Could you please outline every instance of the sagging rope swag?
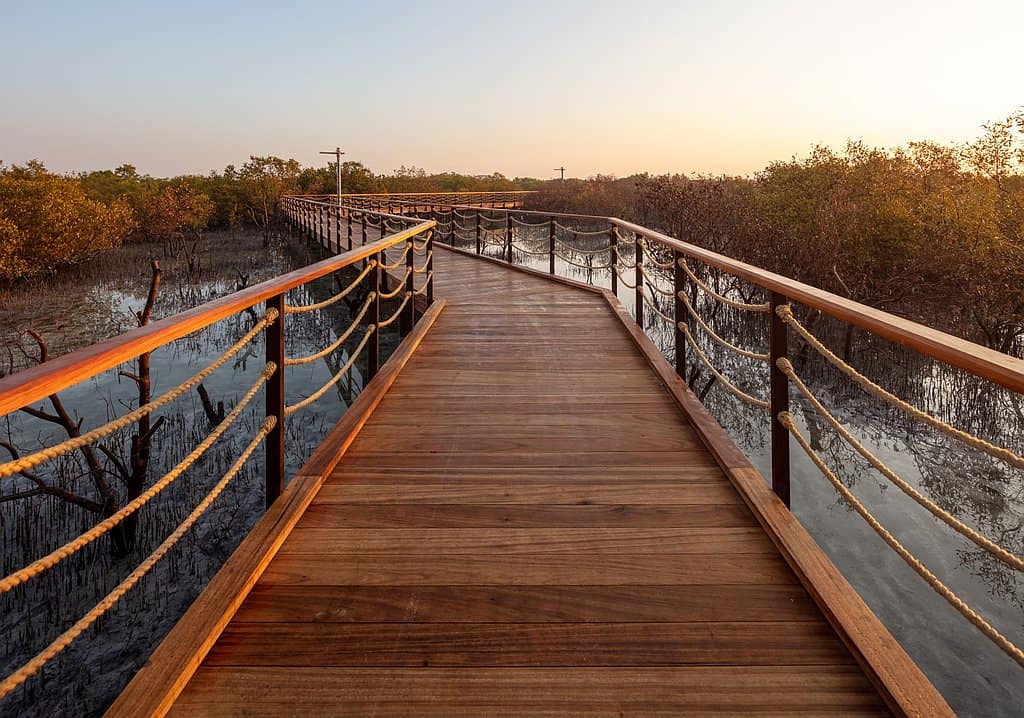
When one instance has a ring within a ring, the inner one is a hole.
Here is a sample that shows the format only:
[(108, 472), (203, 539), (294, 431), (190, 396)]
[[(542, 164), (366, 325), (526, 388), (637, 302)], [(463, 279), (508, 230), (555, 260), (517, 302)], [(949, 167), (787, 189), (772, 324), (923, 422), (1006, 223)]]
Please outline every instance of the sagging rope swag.
[(285, 366), (292, 366), (305, 364), (313, 362), (330, 354), (342, 345), (351, 335), (364, 317), (376, 296), (376, 292), (370, 292), (363, 304), (358, 314), (353, 320), (346, 331), (334, 342), (324, 349), (314, 354), (299, 358), (286, 357), (285, 361)]
[(388, 326), (398, 319), (402, 311), (410, 300), (413, 295), (413, 292), (406, 292), (403, 300), (394, 312), (389, 318), (378, 323), (378, 327), (382, 329)]
[(238, 473), (252, 454), (277, 423), (276, 417), (271, 416), (266, 418), (255, 436), (220, 480), (181, 524), (123, 581), (110, 592), (92, 609), (42, 651), (19, 668), (0, 683), (0, 699), (4, 698), (22, 683), (41, 669), (44, 665), (70, 645), (75, 639), (104, 614), (168, 553), (211, 505)]
[(286, 314), (310, 312), (327, 307), (339, 301), (344, 298), (361, 283), (364, 278), (377, 266), (376, 260), (370, 260), (367, 265), (359, 275), (342, 291), (323, 301), (314, 304), (297, 306), (295, 305), (285, 305), (284, 310)]
[(1024, 652), (1003, 635), (963, 601), (925, 566), (887, 530), (880, 523), (843, 483), (810, 445), (801, 432), (796, 427), (790, 412), (781, 412), (778, 417), (781, 424), (785, 427), (843, 498), (907, 564), (953, 607), (1022, 667), (1024, 667)]
[(680, 266), (689, 277), (693, 281), (707, 293), (722, 303), (737, 309), (755, 312), (770, 312), (770, 306), (767, 302), (760, 304), (751, 304), (737, 301), (729, 298), (719, 293), (706, 283), (699, 278), (691, 269), (685, 259), (678, 259)]
[(136, 422), (141, 418), (166, 405), (184, 394), (210, 376), (233, 356), (253, 340), (256, 336), (278, 318), (276, 309), (270, 309), (259, 322), (216, 360), (204, 369), (158, 398), (102, 426), (76, 437), (15, 460), (0, 464), (0, 479), (32, 468), (59, 456), (87, 445)]
[(776, 363), (779, 368), (796, 386), (828, 424), (874, 467), (920, 505), (953, 529), (1010, 567), (1024, 572), (1024, 560), (1005, 549), (967, 526), (923, 495), (871, 452), (844, 427), (824, 406), (801, 379), (788, 359), (780, 358)]
[(405, 249), (394, 263), (390, 264), (381, 263), (381, 269), (387, 271), (397, 269), (404, 264), (411, 248), (411, 244), (406, 244)]
[[(556, 243), (580, 254), (599, 254), (609, 252), (611, 249), (611, 245), (595, 249), (581, 249), (555, 236), (554, 239)], [(534, 240), (538, 242), (543, 240)]]
[(770, 357), (768, 353), (758, 353), (746, 350), (733, 344), (718, 335), (693, 307), (685, 292), (680, 292), (679, 297), (690, 315), (694, 317), (697, 322), (709, 337), (725, 348), (737, 354), (751, 359), (765, 362), (770, 361)]
[(599, 230), (582, 230), (569, 227), (554, 220), (554, 226), (558, 229), (579, 236), (607, 236), (608, 232), (610, 231), (611, 227)]
[(685, 336), (688, 342), (694, 350), (698, 357), (708, 369), (722, 384), (728, 391), (741, 400), (751, 405), (767, 410), (769, 409), (769, 403), (765, 401), (748, 394), (737, 387), (716, 368), (699, 346), (686, 325), (683, 323), (676, 324)]
[(425, 272), (428, 268), (433, 255), (432, 256), (432, 250), (427, 253), (427, 254), (422, 265), (419, 268), (413, 267), (413, 272), (417, 274), (421, 274)]
[(100, 522), (84, 533), (43, 557), (0, 580), (0, 595), (8, 591), (57, 564), (107, 533), (159, 494), (178, 478), (216, 442), (239, 416), (244, 408), (256, 395), (276, 369), (276, 365), (272, 361), (265, 366), (258, 379), (228, 415), (211, 431), (209, 435), (172, 469), (140, 495), (114, 514)]
[(406, 270), (404, 275), (399, 281), (398, 287), (390, 292), (379, 294), (380, 299), (385, 300), (396, 297), (405, 288), (405, 284), (412, 273), (412, 269), (410, 268)]
[(932, 416), (889, 392), (860, 373), (833, 353), (796, 319), (788, 305), (780, 305), (776, 311), (780, 318), (799, 333), (803, 339), (829, 362), (868, 393), (884, 401), (935, 429), (955, 439), (1004, 462), (1015, 468), (1024, 469), (1024, 458), (1009, 450), (991, 443), (960, 430)]
[(292, 405), (286, 406), (284, 412), (285, 416), (287, 417), (313, 403), (321, 397), (329, 389), (333, 386), (351, 369), (359, 355), (365, 347), (373, 333), (378, 329), (377, 325), (369, 325), (365, 334), (357, 348), (352, 352), (348, 361), (330, 380), (308, 397)]

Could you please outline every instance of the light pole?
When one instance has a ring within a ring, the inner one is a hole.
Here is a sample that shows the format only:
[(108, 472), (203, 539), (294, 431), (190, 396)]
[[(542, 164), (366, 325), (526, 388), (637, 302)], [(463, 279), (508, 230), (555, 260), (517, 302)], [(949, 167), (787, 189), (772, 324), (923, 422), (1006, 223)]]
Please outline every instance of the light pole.
[(559, 171), (560, 173), (560, 180), (564, 182), (564, 175), (565, 169), (563, 165), (562, 167), (556, 168), (555, 167), (554, 171)]
[(321, 151), (320, 154), (331, 155), (335, 155), (336, 159), (336, 179), (337, 201), (339, 206), (341, 205), (342, 183), (342, 175), (341, 158), (345, 153), (340, 150), (340, 147), (336, 147), (335, 151)]

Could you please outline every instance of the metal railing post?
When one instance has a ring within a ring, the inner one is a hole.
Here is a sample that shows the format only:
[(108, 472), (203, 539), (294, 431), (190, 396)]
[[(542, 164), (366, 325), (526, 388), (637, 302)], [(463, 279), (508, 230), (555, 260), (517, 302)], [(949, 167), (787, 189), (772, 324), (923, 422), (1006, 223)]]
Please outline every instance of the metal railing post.
[(787, 298), (783, 295), (772, 291), (770, 298), (770, 330), (769, 345), (770, 367), (770, 396), (769, 400), (771, 437), (772, 488), (787, 507), (791, 506), (790, 485), (790, 435), (788, 430), (779, 420), (780, 413), (789, 411), (789, 395), (788, 378), (778, 365), (779, 359), (788, 359), (788, 326), (777, 313), (777, 308), (788, 304)]
[(505, 216), (506, 230), (506, 242), (507, 262), (512, 265), (513, 259), (512, 228), (511, 213), (506, 212)]
[(428, 229), (426, 250), (427, 252), (427, 265), (425, 275), (427, 282), (427, 288), (425, 292), (427, 306), (433, 305), (433, 290), (434, 286), (433, 269), (433, 254), (434, 228)]
[(378, 373), (380, 363), (379, 359), (380, 337), (381, 332), (379, 327), (380, 317), (380, 294), (382, 289), (381, 274), (382, 255), (378, 252), (371, 259), (376, 263), (370, 272), (370, 286), (373, 297), (370, 304), (367, 315), (369, 323), (375, 327), (374, 335), (367, 344), (367, 382)]
[(476, 252), (479, 256), (482, 252), (481, 231), (481, 213), (480, 209), (477, 209), (475, 215), (475, 230)]
[(610, 281), (612, 294), (617, 296), (618, 281), (617, 262), (618, 257), (617, 246), (617, 238), (618, 240), (617, 228), (613, 225), (609, 232), (609, 261), (611, 273)]
[(284, 294), (279, 294), (267, 299), (266, 310), (277, 310), (277, 317), (267, 328), (265, 335), (266, 345), (265, 359), (268, 363), (273, 362), (277, 367), (268, 379), (265, 387), (266, 415), (276, 417), (276, 424), (266, 437), (265, 494), (266, 505), (268, 509), (283, 491), (285, 460), (285, 436), (284, 427), (285, 395), (284, 372), (285, 351), (284, 322)]
[(642, 238), (637, 235), (635, 243), (635, 250), (634, 254), (635, 266), (635, 311), (636, 321), (640, 328), (643, 329), (644, 323), (643, 307), (644, 303), (643, 298), (644, 297), (643, 288), (644, 278), (642, 269), (643, 253), (643, 249), (641, 244)]
[(405, 282), (405, 291), (409, 297), (399, 319), (400, 331), (401, 336), (404, 337), (410, 333), (415, 322), (415, 314), (414, 275), (413, 270), (415, 266), (415, 242), (414, 237), (410, 237), (409, 240), (406, 265), (408, 275)]
[(672, 253), (673, 261), (673, 281), (674, 315), (675, 371), (685, 382), (686, 378), (686, 337), (680, 325), (688, 326), (688, 319), (686, 307), (682, 298), (685, 288), (684, 273), (680, 263), (683, 255), (675, 249)]
[(555, 273), (555, 234), (556, 232), (555, 219), (552, 215), (549, 219), (549, 273), (553, 276)]

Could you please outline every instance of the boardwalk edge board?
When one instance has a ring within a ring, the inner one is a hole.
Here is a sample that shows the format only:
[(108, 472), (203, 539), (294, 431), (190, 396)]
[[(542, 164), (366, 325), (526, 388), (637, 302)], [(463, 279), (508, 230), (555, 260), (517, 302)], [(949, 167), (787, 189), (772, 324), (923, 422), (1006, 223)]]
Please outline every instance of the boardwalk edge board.
[(408, 362), (446, 305), (445, 300), (436, 300), (352, 404), (306, 463), (293, 478), (280, 497), (256, 524), (183, 616), (172, 629), (105, 714), (109, 718), (165, 715), (288, 536), (320, 488)]
[(768, 483), (676, 372), (647, 335), (637, 327), (632, 317), (615, 295), (605, 289), (599, 291), (714, 458), (833, 628), (894, 714), (909, 716), (954, 716), (953, 711), (924, 674), (866, 604), (799, 521), (770, 489)]

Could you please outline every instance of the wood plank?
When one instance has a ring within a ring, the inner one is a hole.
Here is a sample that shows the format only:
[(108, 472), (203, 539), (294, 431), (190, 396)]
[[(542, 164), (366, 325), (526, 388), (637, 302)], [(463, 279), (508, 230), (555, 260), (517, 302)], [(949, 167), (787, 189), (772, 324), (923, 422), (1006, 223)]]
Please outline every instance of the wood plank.
[(436, 466), (400, 467), (384, 465), (353, 457), (350, 453), (340, 461), (333, 471), (325, 486), (349, 481), (362, 484), (406, 482), (410, 484), (442, 482), (450, 486), (471, 485), (478, 483), (512, 482), (523, 485), (558, 482), (570, 492), (576, 483), (595, 485), (619, 482), (629, 484), (643, 480), (653, 487), (685, 483), (707, 483), (724, 478), (721, 470), (717, 465), (700, 463), (692, 466), (663, 466), (659, 467), (633, 466), (604, 467), (600, 466), (576, 467), (510, 467)]
[(234, 619), (240, 622), (415, 622), (482, 623), (639, 622), (735, 621), (740, 616), (745, 621), (821, 621), (812, 602), (802, 587), (791, 585), (714, 584), (710, 585), (550, 586), (525, 585), (521, 586), (336, 586), (260, 584), (251, 593)]
[(591, 527), (648, 528), (749, 527), (757, 524), (747, 508), (741, 504), (667, 505), (591, 505), (425, 504), (312, 504), (305, 513), (301, 522), (304, 528), (373, 528), (377, 527), (464, 528), (524, 528), (537, 527), (558, 528)]
[(501, 480), (477, 480), (473, 484), (398, 480), (388, 483), (379, 481), (362, 483), (357, 476), (343, 481), (334, 474), (319, 492), (314, 502), (318, 504), (362, 503), (373, 504), (408, 503), (447, 504), (518, 504), (595, 505), (666, 504), (670, 505), (739, 504), (741, 500), (733, 488), (718, 477), (718, 483), (656, 483), (645, 479), (635, 480), (613, 479), (599, 482), (565, 481), (528, 481), (517, 478)]
[(506, 667), (718, 665), (843, 665), (854, 661), (828, 626), (818, 622), (561, 623), (541, 624), (389, 623), (231, 623), (206, 659), (209, 666), (325, 666), (380, 667), (385, 666)]
[(627, 554), (603, 555), (587, 553), (494, 554), (411, 556), (360, 554), (296, 554), (278, 555), (262, 576), (263, 584), (320, 585), (588, 585), (596, 586), (627, 585), (751, 584), (784, 585), (797, 582), (781, 558), (756, 554)]
[(177, 624), (157, 648), (105, 714), (112, 718), (165, 714), (198, 667), (296, 524), (328, 474), (387, 392), (445, 306), (445, 301), (437, 301), (425, 314), (346, 411), (327, 439), (314, 453), (302, 471), (289, 482), (282, 494), (268, 509)]
[(360, 529), (348, 528), (337, 529), (297, 528), (293, 531), (294, 539), (281, 548), (280, 554), (356, 554), (360, 553), (414, 555), (490, 554), (540, 553), (649, 554), (722, 553), (731, 555), (748, 554), (774, 554), (776, 549), (759, 528), (753, 526), (746, 528), (627, 529), (617, 528), (567, 529), (563, 528), (499, 529), (413, 529), (391, 528)]
[(878, 619), (786, 506), (769, 488), (767, 483), (668, 363), (650, 339), (638, 330), (617, 298), (606, 291), (605, 298), (676, 402), (689, 418), (691, 423), (787, 562), (888, 705), (897, 715), (952, 716), (953, 712), (932, 684)]
[(777, 667), (746, 665), (703, 667), (524, 669), (495, 668), (477, 669), (356, 669), (350, 668), (212, 667), (204, 672), (202, 681), (188, 686), (172, 716), (278, 716), (288, 714), (344, 716), (389, 715), (428, 716), (586, 716), (590, 718), (619, 718), (623, 715), (666, 716), (689, 715), (823, 715), (830, 712), (850, 716), (877, 716), (887, 714), (876, 695), (864, 689), (862, 675), (852, 666)]

